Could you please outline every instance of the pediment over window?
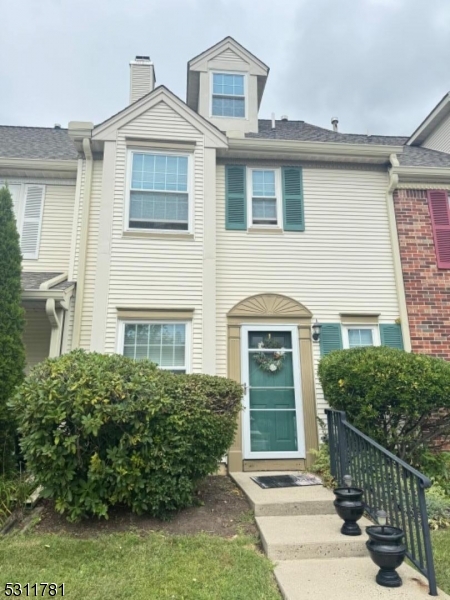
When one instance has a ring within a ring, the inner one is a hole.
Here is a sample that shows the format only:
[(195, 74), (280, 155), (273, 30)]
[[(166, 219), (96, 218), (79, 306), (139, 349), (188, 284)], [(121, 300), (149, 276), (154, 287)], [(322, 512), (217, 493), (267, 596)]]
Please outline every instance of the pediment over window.
[(267, 318), (288, 319), (311, 318), (312, 314), (304, 305), (289, 297), (278, 294), (262, 294), (249, 297), (235, 305), (228, 313), (228, 317), (247, 317), (252, 318), (256, 317)]

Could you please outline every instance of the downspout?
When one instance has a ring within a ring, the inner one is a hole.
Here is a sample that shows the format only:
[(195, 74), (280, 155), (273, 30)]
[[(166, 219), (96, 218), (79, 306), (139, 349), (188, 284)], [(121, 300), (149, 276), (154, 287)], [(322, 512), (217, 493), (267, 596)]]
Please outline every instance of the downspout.
[(80, 343), (81, 323), (83, 306), (85, 282), (88, 238), (89, 220), (93, 171), (93, 157), (92, 153), (91, 142), (89, 138), (84, 138), (82, 144), (84, 153), (86, 160), (86, 166), (83, 201), (78, 260), (77, 285), (74, 316), (73, 335), (72, 348), (78, 348)]
[[(403, 338), (404, 347), (406, 351), (411, 352), (411, 341), (406, 299), (403, 276), (397, 226), (394, 206), (393, 191), (397, 188), (399, 180), (398, 174), (391, 169), (389, 172), (389, 182), (386, 194), (386, 200), (392, 250), (394, 271), (397, 295), (399, 306), (399, 313)], [(390, 161), (393, 168), (398, 167), (399, 163), (396, 154), (390, 154)]]

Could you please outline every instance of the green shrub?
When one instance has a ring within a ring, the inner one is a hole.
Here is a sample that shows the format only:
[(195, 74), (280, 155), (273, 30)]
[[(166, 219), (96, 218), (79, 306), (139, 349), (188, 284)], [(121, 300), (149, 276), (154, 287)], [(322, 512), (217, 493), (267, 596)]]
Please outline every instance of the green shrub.
[(435, 482), (430, 489), (426, 491), (426, 500), (429, 522), (431, 528), (436, 529), (450, 527), (450, 497), (446, 494), (444, 489), (436, 482)]
[(322, 443), (318, 450), (312, 449), (309, 451), (315, 458), (314, 462), (310, 469), (311, 472), (315, 473), (321, 477), (324, 486), (330, 488), (334, 487), (335, 482), (333, 476), (331, 475), (330, 458), (329, 443)]
[(26, 502), (36, 484), (23, 476), (19, 475), (13, 477), (8, 477), (4, 476), (0, 477), (0, 528), (11, 514), (14, 511), (23, 511)]
[(202, 375), (176, 375), (158, 370), (155, 365), (147, 361), (134, 361), (119, 355), (104, 355), (77, 350), (56, 359), (48, 359), (36, 367), (22, 385), (12, 403), (22, 437), (21, 445), (29, 469), (44, 488), (44, 494), (55, 499), (57, 511), (66, 513), (72, 521), (89, 514), (107, 516), (109, 506), (123, 504), (138, 513), (144, 512), (163, 518), (172, 512), (192, 504), (197, 481), (215, 470), (219, 461), (232, 442), (241, 405), (242, 387), (229, 379)]
[(14, 469), (16, 461), (14, 456), (15, 446), (15, 431), (7, 403), (22, 380), (25, 366), (25, 354), (22, 339), (22, 335), (24, 324), (24, 311), (21, 305), (21, 255), (18, 232), (12, 206), (12, 200), (9, 190), (3, 186), (0, 191), (0, 346), (1, 350), (0, 355), (0, 474), (6, 475)]
[(450, 452), (433, 452), (429, 450), (423, 454), (421, 458), (421, 468), (425, 474), (439, 485), (450, 498)]
[(421, 456), (428, 447), (447, 438), (450, 434), (450, 363), (441, 359), (419, 354), (414, 354), (387, 347), (367, 347), (332, 352), (321, 359), (319, 366), (319, 377), (328, 403), (333, 408), (345, 411), (348, 419), (352, 424), (411, 464), (420, 466)]

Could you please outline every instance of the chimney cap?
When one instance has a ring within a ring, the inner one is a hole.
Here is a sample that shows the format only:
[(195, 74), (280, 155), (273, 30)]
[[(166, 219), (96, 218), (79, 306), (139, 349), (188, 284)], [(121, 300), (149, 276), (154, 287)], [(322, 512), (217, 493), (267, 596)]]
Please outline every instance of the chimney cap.
[(136, 55), (135, 60), (138, 61), (143, 61), (150, 62), (150, 56), (138, 55)]
[(280, 119), (282, 120), (280, 121), (286, 121), (284, 122), (288, 121), (288, 115), (281, 115)]

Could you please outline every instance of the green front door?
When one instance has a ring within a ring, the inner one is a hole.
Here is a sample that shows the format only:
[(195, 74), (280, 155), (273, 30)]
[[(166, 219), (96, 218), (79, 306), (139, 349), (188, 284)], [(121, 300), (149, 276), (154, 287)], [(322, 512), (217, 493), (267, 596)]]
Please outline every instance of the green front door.
[[(248, 371), (247, 376), (246, 408), (248, 412), (246, 420), (247, 426), (245, 445), (248, 457), (257, 458), (297, 456), (299, 451), (299, 416), (298, 412), (299, 376), (299, 363), (294, 360), (298, 356), (293, 347), (293, 332), (289, 330), (249, 330), (244, 333), (248, 337), (246, 346)], [(297, 374), (293, 371), (297, 368)]]

